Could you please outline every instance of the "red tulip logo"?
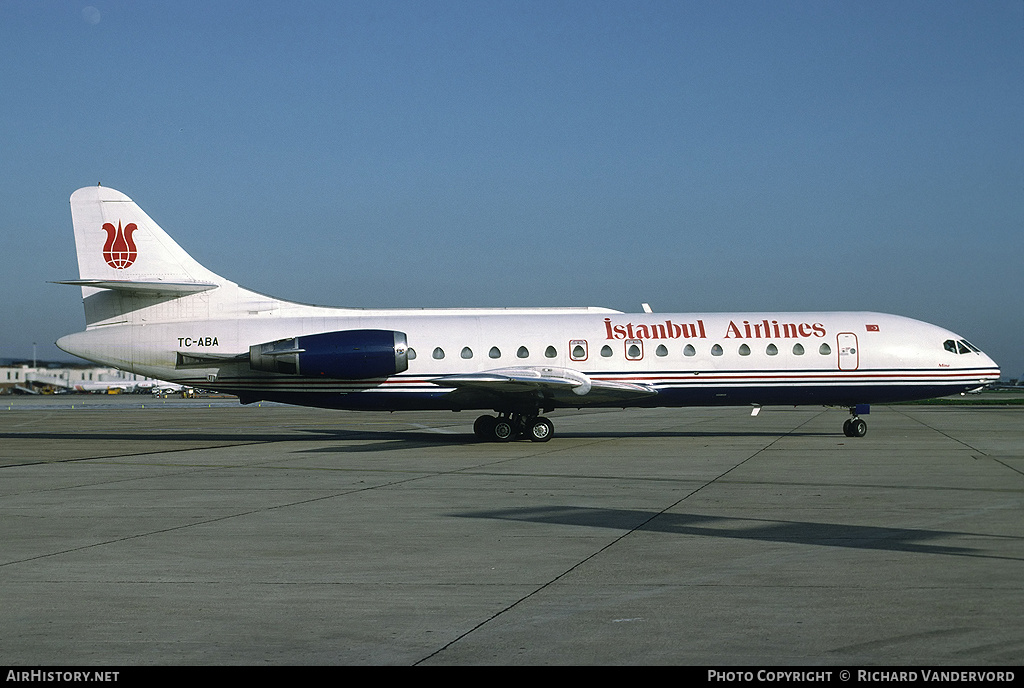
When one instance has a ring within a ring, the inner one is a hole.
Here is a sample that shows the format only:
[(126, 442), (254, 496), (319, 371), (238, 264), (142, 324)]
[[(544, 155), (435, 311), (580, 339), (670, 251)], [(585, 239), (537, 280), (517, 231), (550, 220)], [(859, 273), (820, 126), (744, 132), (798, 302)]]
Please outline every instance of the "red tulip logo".
[(138, 229), (136, 223), (129, 223), (122, 229), (120, 220), (116, 228), (110, 223), (104, 223), (103, 228), (107, 233), (107, 238), (103, 248), (103, 256), (109, 266), (116, 269), (124, 269), (129, 267), (135, 262), (137, 255), (137, 249), (131, 234)]

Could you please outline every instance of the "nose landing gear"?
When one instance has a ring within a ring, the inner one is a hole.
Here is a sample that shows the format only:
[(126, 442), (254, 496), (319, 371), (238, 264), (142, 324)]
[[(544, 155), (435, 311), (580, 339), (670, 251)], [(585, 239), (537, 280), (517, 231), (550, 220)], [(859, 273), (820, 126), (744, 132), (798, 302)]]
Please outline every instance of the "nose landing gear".
[(844, 435), (848, 437), (862, 437), (866, 435), (867, 429), (867, 425), (865, 421), (858, 416), (862, 413), (866, 414), (870, 412), (868, 405), (857, 405), (849, 409), (851, 417), (844, 422), (843, 429)]
[(858, 417), (854, 417), (844, 422), (843, 431), (845, 436), (850, 437), (862, 437), (866, 435), (867, 429), (866, 422)]

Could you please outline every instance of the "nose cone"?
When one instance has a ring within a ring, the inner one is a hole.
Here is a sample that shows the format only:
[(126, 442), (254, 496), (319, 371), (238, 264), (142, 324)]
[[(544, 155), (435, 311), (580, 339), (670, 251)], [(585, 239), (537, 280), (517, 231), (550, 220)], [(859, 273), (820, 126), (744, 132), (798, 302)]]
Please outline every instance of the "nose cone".
[(1001, 375), (1001, 371), (997, 363), (989, 356), (975, 347), (976, 353), (972, 356), (963, 356), (964, 359), (974, 359), (970, 361), (964, 360), (963, 363), (969, 371), (978, 373), (978, 382), (983, 386), (991, 384), (998, 381)]
[(990, 369), (985, 375), (990, 379), (987, 381), (992, 382), (997, 381), (1001, 375), (1001, 371), (999, 367), (991, 357), (984, 353), (981, 353), (981, 357), (983, 361), (984, 366)]

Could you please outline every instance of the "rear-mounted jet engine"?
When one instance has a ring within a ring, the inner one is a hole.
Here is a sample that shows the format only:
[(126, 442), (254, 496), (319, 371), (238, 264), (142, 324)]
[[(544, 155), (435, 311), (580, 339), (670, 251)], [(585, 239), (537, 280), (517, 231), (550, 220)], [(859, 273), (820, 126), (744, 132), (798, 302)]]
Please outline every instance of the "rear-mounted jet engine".
[(308, 377), (321, 376), (334, 379), (357, 380), (384, 377), (403, 372), (408, 368), (407, 340), (404, 332), (366, 329), (328, 332), (279, 340), (250, 347), (250, 367), (255, 370)]

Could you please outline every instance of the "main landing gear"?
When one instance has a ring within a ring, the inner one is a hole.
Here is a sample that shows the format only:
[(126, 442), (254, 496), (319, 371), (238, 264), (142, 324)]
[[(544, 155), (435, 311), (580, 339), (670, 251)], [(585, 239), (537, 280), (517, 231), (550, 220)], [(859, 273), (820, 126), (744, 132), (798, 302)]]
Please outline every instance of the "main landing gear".
[(489, 441), (506, 442), (524, 436), (535, 442), (546, 442), (553, 436), (554, 428), (551, 421), (536, 414), (502, 413), (498, 417), (487, 415), (480, 416), (474, 423), (474, 434), (482, 440)]

